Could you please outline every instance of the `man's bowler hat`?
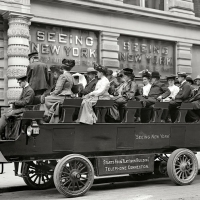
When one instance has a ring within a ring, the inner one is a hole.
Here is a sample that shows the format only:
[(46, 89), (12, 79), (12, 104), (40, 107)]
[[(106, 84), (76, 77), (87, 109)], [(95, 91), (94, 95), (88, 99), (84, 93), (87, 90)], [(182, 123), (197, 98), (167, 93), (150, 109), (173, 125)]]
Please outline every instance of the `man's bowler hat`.
[(159, 72), (155, 71), (153, 71), (151, 75), (152, 78), (160, 78), (160, 76)]

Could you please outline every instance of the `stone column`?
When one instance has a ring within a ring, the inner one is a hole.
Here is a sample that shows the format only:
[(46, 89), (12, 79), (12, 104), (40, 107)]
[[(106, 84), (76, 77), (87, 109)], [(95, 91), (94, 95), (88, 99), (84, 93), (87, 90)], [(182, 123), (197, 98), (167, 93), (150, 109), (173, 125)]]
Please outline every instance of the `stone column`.
[(192, 72), (191, 62), (192, 60), (192, 51), (191, 53), (192, 44), (179, 42), (177, 44), (177, 72), (186, 72), (187, 74), (191, 74)]
[(169, 11), (170, 11), (174, 13), (185, 15), (194, 16), (194, 7), (193, 0), (169, 0)]
[(118, 38), (120, 35), (120, 34), (108, 32), (101, 32), (101, 63), (109, 68), (118, 69), (119, 67), (118, 53), (119, 51)]
[(13, 100), (18, 99), (20, 95), (22, 90), (17, 82), (16, 78), (26, 74), (27, 67), (29, 64), (28, 56), (29, 50), (29, 28), (30, 20), (31, 16), (27, 15), (23, 15), (14, 13), (6, 13), (4, 16), (7, 20), (8, 18), (9, 28), (7, 33), (8, 37), (8, 48), (7, 52), (8, 60), (8, 67), (7, 71), (8, 83), (8, 87), (7, 96), (8, 100)]

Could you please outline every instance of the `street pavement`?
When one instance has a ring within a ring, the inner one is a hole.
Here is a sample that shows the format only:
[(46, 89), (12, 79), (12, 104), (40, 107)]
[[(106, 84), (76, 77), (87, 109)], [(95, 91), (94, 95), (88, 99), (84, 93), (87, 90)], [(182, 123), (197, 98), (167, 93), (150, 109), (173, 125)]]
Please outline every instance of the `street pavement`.
[[(140, 182), (124, 182), (114, 183), (98, 184), (93, 186), (89, 192), (87, 192), (85, 196), (77, 198), (79, 200), (200, 200), (200, 176), (197, 176), (195, 180), (191, 185), (185, 186), (177, 186), (172, 183), (168, 178), (164, 179), (160, 179), (144, 181)], [(14, 177), (13, 170), (13, 166), (10, 164), (8, 164), (5, 169), (6, 174), (0, 175), (0, 200), (11, 200), (15, 199), (20, 200), (43, 200), (48, 199), (53, 200), (64, 199), (62, 195), (54, 188), (47, 190), (40, 191), (36, 190), (30, 190), (25, 185), (22, 179), (18, 177)], [(12, 188), (12, 190), (7, 190), (4, 188)]]

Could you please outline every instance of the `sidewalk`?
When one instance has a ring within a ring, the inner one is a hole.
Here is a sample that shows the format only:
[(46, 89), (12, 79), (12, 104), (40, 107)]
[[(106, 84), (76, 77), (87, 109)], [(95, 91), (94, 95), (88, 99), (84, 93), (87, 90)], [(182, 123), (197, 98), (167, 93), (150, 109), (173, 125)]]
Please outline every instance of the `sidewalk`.
[(9, 163), (4, 165), (4, 173), (2, 174), (0, 174), (0, 193), (4, 192), (15, 191), (25, 190), (27, 187), (23, 180), (23, 178), (18, 177), (14, 175), (14, 165), (13, 163)]

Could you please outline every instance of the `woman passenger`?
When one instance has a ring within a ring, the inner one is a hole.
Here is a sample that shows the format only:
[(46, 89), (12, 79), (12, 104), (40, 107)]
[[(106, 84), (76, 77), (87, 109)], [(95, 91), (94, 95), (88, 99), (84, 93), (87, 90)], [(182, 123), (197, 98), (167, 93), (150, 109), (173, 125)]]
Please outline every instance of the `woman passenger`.
[(97, 122), (97, 118), (93, 110), (93, 106), (97, 103), (98, 100), (110, 100), (110, 96), (108, 92), (110, 85), (109, 81), (106, 77), (107, 72), (107, 68), (103, 66), (99, 65), (95, 67), (95, 70), (97, 70), (97, 75), (99, 79), (93, 92), (91, 92), (83, 97), (83, 101), (80, 109), (78, 118), (76, 122), (80, 123), (89, 124), (91, 125)]

